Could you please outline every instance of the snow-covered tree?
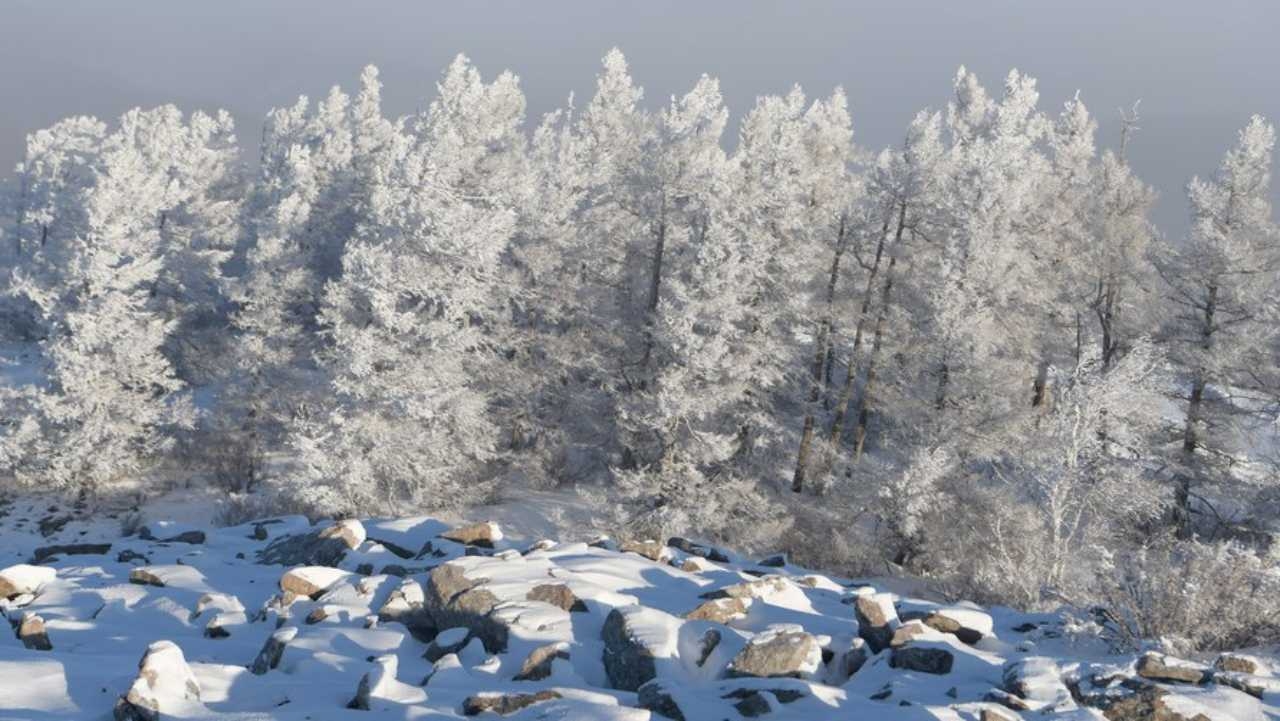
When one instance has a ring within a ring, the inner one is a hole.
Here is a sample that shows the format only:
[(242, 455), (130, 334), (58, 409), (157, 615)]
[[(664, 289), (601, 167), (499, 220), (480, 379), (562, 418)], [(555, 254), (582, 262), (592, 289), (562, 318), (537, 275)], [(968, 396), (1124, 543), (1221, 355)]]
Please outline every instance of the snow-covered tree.
[(343, 250), (342, 275), (328, 285), (322, 317), (333, 346), (321, 354), (323, 368), (332, 378), (333, 402), (314, 423), (299, 423), (295, 438), (303, 458), (297, 475), (286, 480), (286, 491), (313, 508), (330, 511), (383, 506), (399, 498), (442, 507), (474, 499), (492, 479), (483, 472), (496, 453), (497, 425), (486, 412), (494, 390), (488, 386), (506, 314), (498, 267), (514, 231), (513, 201), (523, 194), (525, 142), (520, 130), (525, 104), (515, 76), (506, 72), (488, 84), (465, 57), (459, 56), (445, 73), (429, 111), (415, 120), (411, 139), (383, 173), (377, 173), (370, 194), (370, 215)]
[(1202, 495), (1200, 485), (1228, 480), (1238, 451), (1233, 420), (1246, 412), (1252, 400), (1274, 384), (1274, 309), (1280, 265), (1280, 242), (1270, 203), (1270, 171), (1275, 142), (1275, 128), (1257, 115), (1241, 130), (1236, 146), (1226, 154), (1214, 179), (1193, 179), (1187, 188), (1193, 223), (1188, 241), (1165, 250), (1160, 265), (1172, 308), (1167, 334), (1172, 357), (1183, 375), (1179, 397), (1186, 402), (1175, 503), (1176, 521), (1184, 536), (1193, 532), (1193, 513), (1209, 500)]

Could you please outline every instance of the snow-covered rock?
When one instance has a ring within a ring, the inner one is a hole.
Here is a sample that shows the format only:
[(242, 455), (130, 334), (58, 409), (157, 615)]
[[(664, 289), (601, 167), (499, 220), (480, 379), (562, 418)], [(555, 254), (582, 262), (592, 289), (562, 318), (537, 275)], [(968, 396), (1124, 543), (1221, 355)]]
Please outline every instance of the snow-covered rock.
[(732, 677), (744, 676), (766, 678), (813, 678), (822, 664), (822, 650), (816, 638), (797, 625), (786, 624), (772, 627), (754, 636), (734, 658), (728, 669), (728, 675)]
[(57, 573), (55, 569), (47, 567), (24, 564), (19, 564), (0, 570), (0, 599), (10, 599), (21, 595), (38, 593), (43, 586), (53, 582), (56, 578)]
[(115, 721), (153, 721), (169, 714), (178, 715), (178, 711), (188, 708), (200, 699), (200, 686), (181, 649), (173, 641), (164, 640), (151, 643), (138, 665), (138, 675), (126, 693), (120, 697), (114, 709)]

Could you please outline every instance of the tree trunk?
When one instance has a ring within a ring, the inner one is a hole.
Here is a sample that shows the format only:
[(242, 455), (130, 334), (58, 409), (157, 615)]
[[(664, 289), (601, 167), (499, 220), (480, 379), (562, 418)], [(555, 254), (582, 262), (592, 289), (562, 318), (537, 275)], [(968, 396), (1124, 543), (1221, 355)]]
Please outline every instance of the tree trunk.
[(894, 274), (905, 226), (906, 202), (900, 202), (898, 225), (895, 235), (893, 250), (890, 255), (881, 297), (881, 304), (875, 324), (872, 347), (868, 358), (866, 378), (860, 395), (857, 424), (854, 435), (854, 461), (860, 460), (865, 444), (866, 432), (869, 419), (870, 398), (875, 384), (877, 368), (876, 363), (882, 346), (884, 323), (888, 313), (894, 279)]
[[(1202, 365), (1196, 371), (1192, 381), (1184, 430), (1182, 449), (1185, 467), (1179, 479), (1175, 494), (1175, 520), (1179, 537), (1188, 538), (1192, 534), (1190, 497), (1191, 473), (1196, 461), (1195, 454), (1201, 443), (1198, 427), (1202, 419), (1204, 392), (1208, 384), (1207, 371)], [(1218, 289), (1216, 285), (1210, 284), (1208, 288), (1201, 331), (1201, 346), (1206, 353), (1211, 350), (1214, 331), (1214, 322)]]
[(651, 271), (649, 287), (649, 296), (646, 307), (646, 324), (645, 347), (641, 366), (647, 370), (655, 342), (653, 331), (653, 327), (656, 321), (655, 317), (660, 297), (660, 287), (666, 239), (665, 204), (665, 198), (663, 204), (663, 218), (660, 222), (657, 229)]
[(843, 433), (843, 425), (848, 413), (852, 398), (853, 388), (856, 378), (855, 361), (863, 339), (865, 321), (869, 313), (874, 294), (875, 282), (881, 263), (892, 216), (892, 207), (887, 212), (880, 232), (872, 265), (868, 273), (868, 279), (856, 320), (854, 336), (847, 359), (846, 378), (839, 399), (836, 404), (829, 436), (829, 440), (833, 447), (838, 447)]
[(825, 307), (823, 315), (818, 324), (818, 330), (815, 340), (815, 355), (812, 370), (811, 386), (808, 401), (808, 411), (804, 418), (802, 434), (792, 481), (792, 491), (798, 493), (802, 492), (807, 470), (815, 423), (816, 407), (822, 395), (823, 373), (826, 366), (830, 347), (829, 335), (832, 323), (835, 289), (839, 278), (840, 265), (846, 244), (846, 217), (842, 215), (828, 280)]

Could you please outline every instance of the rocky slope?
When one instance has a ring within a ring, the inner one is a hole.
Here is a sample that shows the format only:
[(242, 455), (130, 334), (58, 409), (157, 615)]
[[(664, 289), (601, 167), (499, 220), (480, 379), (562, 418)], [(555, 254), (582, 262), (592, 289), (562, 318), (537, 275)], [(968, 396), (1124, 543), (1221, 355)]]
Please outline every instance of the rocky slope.
[(217, 529), (154, 522), (123, 539), (116, 523), (19, 502), (0, 510), (0, 606), (13, 631), (0, 637), (0, 719), (440, 719), (470, 716), (563, 720), (942, 719), (1094, 718), (1183, 720), (1280, 718), (1280, 689), (1270, 658), (1230, 654), (1199, 663), (1156, 654), (1108, 657), (1098, 644), (1075, 636), (1065, 617), (904, 598), (876, 584), (810, 573), (779, 558), (751, 559), (686, 540), (576, 543), (506, 538), (495, 524), (453, 527), (425, 518), (311, 523), (294, 516)]

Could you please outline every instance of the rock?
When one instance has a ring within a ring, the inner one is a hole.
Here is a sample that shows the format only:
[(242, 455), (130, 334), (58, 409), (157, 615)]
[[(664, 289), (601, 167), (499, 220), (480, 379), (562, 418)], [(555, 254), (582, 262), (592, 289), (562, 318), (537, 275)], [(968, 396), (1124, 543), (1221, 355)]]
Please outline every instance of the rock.
[(535, 693), (479, 694), (470, 696), (465, 699), (463, 705), (463, 714), (469, 716), (473, 716), (485, 712), (491, 712), (506, 716), (536, 703), (561, 698), (561, 694), (553, 690), (542, 690)]
[(130, 572), (129, 577), (130, 583), (160, 587), (164, 587), (165, 583), (162, 575), (149, 566), (133, 568)]
[(117, 701), (114, 710), (115, 721), (156, 721), (168, 709), (188, 701), (198, 701), (200, 697), (200, 687), (180, 648), (173, 641), (162, 640), (150, 644), (139, 664), (138, 676), (126, 694)]
[(228, 627), (247, 623), (247, 618), (243, 612), (223, 612), (213, 615), (205, 626), (203, 634), (206, 638), (215, 639), (227, 638), (231, 636)]
[(719, 645), (722, 640), (722, 633), (718, 630), (713, 628), (705, 631), (699, 642), (699, 656), (695, 664), (700, 668), (704, 666), (707, 660)]
[(287, 644), (297, 637), (298, 628), (294, 626), (286, 626), (275, 631), (267, 640), (250, 667), (251, 672), (256, 675), (261, 675), (276, 668), (279, 664)]
[(679, 620), (658, 610), (636, 605), (612, 609), (601, 630), (604, 643), (603, 662), (610, 685), (614, 689), (636, 691), (644, 684), (657, 676), (655, 657), (673, 657)]
[(502, 529), (494, 522), (482, 522), (449, 530), (443, 533), (439, 537), (465, 545), (492, 549), (495, 543), (503, 538)]
[(360, 710), (370, 710), (372, 699), (386, 696), (387, 689), (394, 684), (395, 679), (398, 668), (398, 658), (393, 654), (387, 654), (373, 659), (373, 668), (362, 676), (358, 684), (356, 694), (348, 704), (346, 708)]
[(670, 549), (656, 540), (646, 540), (642, 541), (631, 541), (623, 543), (620, 547), (621, 552), (637, 554), (652, 561), (664, 563), (672, 559), (672, 554)]
[(423, 641), (429, 640), (436, 635), (435, 623), (429, 612), (424, 606), (424, 591), (417, 581), (410, 579), (404, 579), (397, 589), (393, 590), (379, 610), (376, 617), (379, 622), (398, 622), (405, 626), (414, 638)]
[(557, 583), (555, 584), (540, 584), (531, 589), (526, 595), (526, 600), (537, 601), (547, 603), (568, 612), (587, 612), (587, 607), (569, 588), (566, 584)]
[(493, 617), (491, 613), (498, 604), (498, 599), (493, 593), (481, 587), (488, 579), (471, 579), (466, 576), (464, 567), (460, 563), (450, 562), (436, 567), (430, 573), (424, 590), (425, 606), (439, 629), (457, 626), (469, 628), (476, 637), (480, 638), (488, 652), (496, 654), (505, 650), (509, 633), (506, 625)]
[(948, 649), (931, 646), (909, 645), (893, 649), (890, 659), (890, 667), (938, 675), (943, 675), (949, 673), (953, 664), (953, 655)]
[(807, 679), (815, 676), (822, 663), (822, 650), (817, 639), (797, 626), (788, 624), (771, 627), (751, 638), (732, 661), (727, 671), (729, 677), (781, 678), (786, 677)]
[(906, 621), (906, 622), (899, 626), (894, 631), (889, 644), (891, 648), (895, 648), (907, 645), (911, 641), (921, 638), (937, 637), (936, 632), (921, 621), (917, 620)]
[(315, 599), (334, 586), (352, 576), (351, 572), (324, 566), (303, 566), (288, 570), (280, 577), (279, 586), (282, 591), (309, 598)]
[(1029, 711), (1034, 710), (1032, 704), (1018, 696), (1002, 689), (993, 688), (984, 695), (984, 701), (999, 704), (1007, 708), (1018, 711)]
[(314, 625), (322, 622), (329, 618), (331, 614), (330, 607), (322, 605), (312, 608), (305, 618), (304, 623), (308, 625)]
[[(363, 544), (367, 537), (366, 531), (361, 522), (354, 519), (345, 519), (337, 522), (330, 526), (319, 530), (317, 537), (322, 540), (339, 539), (348, 550), (355, 550)], [(409, 556), (400, 556), (404, 558)]]
[(790, 587), (790, 583), (786, 577), (775, 575), (768, 575), (763, 577), (717, 589), (701, 594), (701, 598), (709, 599), (730, 598), (754, 599), (761, 598), (785, 591)]
[[(365, 536), (364, 528), (358, 521), (349, 520), (301, 534), (287, 535), (273, 541), (258, 553), (258, 562), (262, 564), (272, 564), (292, 566), (317, 566), (336, 567), (347, 553), (363, 543)], [(358, 539), (354, 546), (349, 544)]]
[(189, 527), (174, 522), (163, 521), (146, 525), (141, 528), (138, 535), (140, 539), (159, 542), (185, 543), (195, 545), (202, 544), (206, 541), (206, 536), (203, 530)]
[(143, 554), (130, 549), (126, 549), (119, 552), (116, 558), (117, 563), (131, 563), (135, 561), (140, 561), (146, 564), (150, 563), (149, 558)]
[(220, 593), (205, 593), (198, 599), (193, 612), (193, 618), (201, 615), (208, 610), (214, 610), (224, 612), (243, 612), (245, 608), (241, 601), (235, 595)]
[(1258, 675), (1234, 672), (1220, 671), (1213, 675), (1213, 683), (1232, 688), (1260, 699), (1269, 694), (1280, 695), (1280, 679)]
[(662, 681), (652, 680), (642, 685), (638, 691), (637, 703), (640, 708), (645, 709), (674, 721), (697, 721), (687, 719), (668, 688)]
[(703, 620), (726, 624), (733, 620), (745, 617), (752, 600), (751, 598), (729, 597), (708, 600), (686, 614), (685, 618), (689, 620)]
[(833, 662), (830, 666), (840, 680), (850, 677), (859, 671), (869, 658), (868, 647), (864, 639), (855, 636), (850, 643), (849, 647), (833, 657)]
[(991, 635), (994, 625), (990, 616), (984, 612), (965, 608), (958, 609), (939, 609), (931, 612), (922, 619), (924, 624), (941, 632), (952, 634), (965, 644), (974, 645), (987, 636)]
[(111, 548), (111, 543), (79, 543), (77, 544), (67, 544), (44, 546), (38, 548), (33, 552), (32, 563), (38, 564), (56, 556), (79, 555), (99, 555), (108, 553)]
[(752, 690), (745, 694), (734, 704), (734, 708), (744, 717), (758, 717), (773, 711), (772, 705), (764, 695), (758, 691)]
[(1220, 671), (1253, 675), (1262, 675), (1264, 668), (1261, 661), (1254, 657), (1237, 653), (1223, 653), (1216, 658), (1213, 664), (1213, 668)]
[(10, 599), (27, 594), (38, 594), (42, 587), (56, 580), (56, 569), (25, 564), (19, 564), (0, 570), (0, 599)]
[(718, 549), (704, 545), (679, 537), (673, 537), (667, 540), (667, 545), (690, 555), (702, 557), (714, 562), (721, 563), (729, 563), (730, 559), (725, 553)]
[(1000, 709), (988, 707), (984, 707), (979, 711), (978, 721), (1018, 721), (1018, 717)]
[(556, 541), (549, 539), (540, 539), (525, 549), (524, 554), (527, 555), (537, 552), (547, 551), (553, 549), (558, 545)]
[(888, 648), (892, 640), (894, 629), (900, 624), (890, 596), (886, 594), (863, 594), (855, 597), (854, 603), (855, 615), (859, 625), (859, 634), (867, 643), (873, 654)]
[(459, 652), (465, 647), (470, 638), (470, 632), (468, 628), (462, 627), (453, 627), (441, 631), (429, 644), (424, 656), (429, 661), (433, 663), (447, 655)]
[(783, 553), (775, 554), (758, 561), (758, 565), (768, 567), (785, 567), (787, 564), (787, 555)]
[(556, 659), (570, 660), (567, 642), (558, 642), (538, 647), (532, 651), (522, 664), (521, 669), (513, 679), (517, 681), (530, 681), (543, 680), (551, 675), (553, 664)]
[(43, 618), (33, 613), (28, 612), (23, 614), (17, 626), (16, 635), (26, 649), (48, 651), (53, 648), (48, 636)]
[(1208, 668), (1195, 663), (1153, 652), (1147, 652), (1138, 660), (1135, 669), (1139, 676), (1150, 680), (1179, 683), (1200, 684), (1207, 682), (1211, 675)]
[(1054, 660), (1044, 657), (1027, 657), (1006, 663), (1002, 669), (1002, 687), (1004, 691), (1028, 702), (1036, 709), (1051, 708), (1068, 705), (1072, 696), (1062, 679), (1062, 671)]
[(679, 566), (680, 570), (689, 573), (700, 573), (704, 571), (710, 570), (715, 567), (708, 561), (699, 557), (688, 557), (683, 560)]

